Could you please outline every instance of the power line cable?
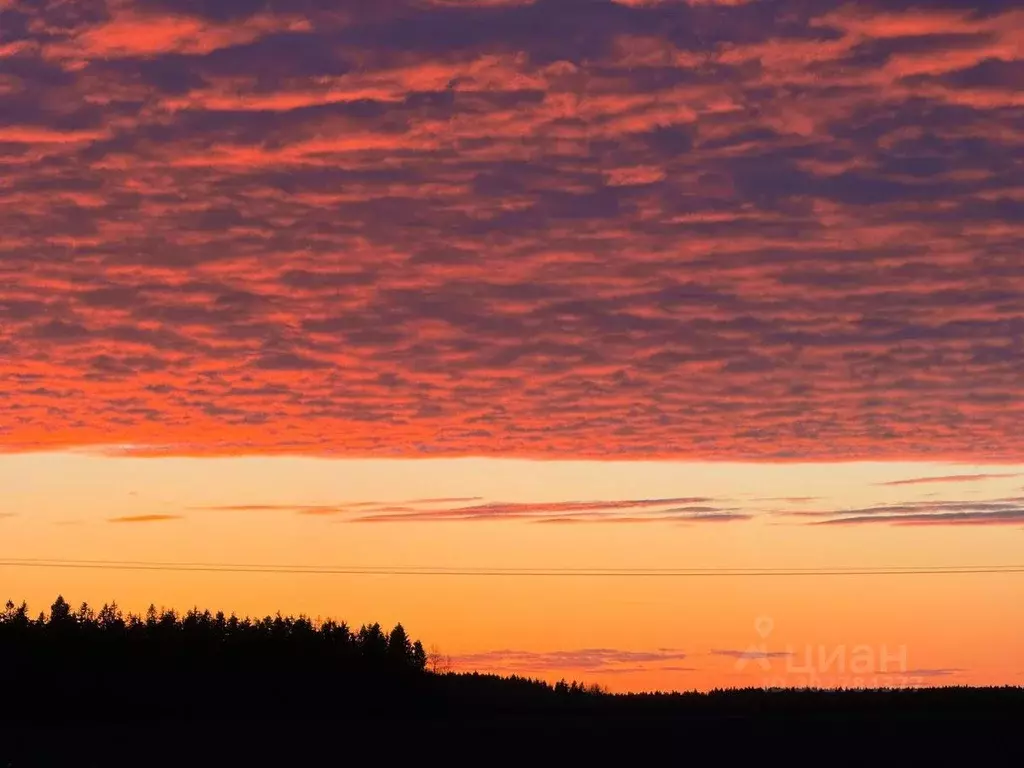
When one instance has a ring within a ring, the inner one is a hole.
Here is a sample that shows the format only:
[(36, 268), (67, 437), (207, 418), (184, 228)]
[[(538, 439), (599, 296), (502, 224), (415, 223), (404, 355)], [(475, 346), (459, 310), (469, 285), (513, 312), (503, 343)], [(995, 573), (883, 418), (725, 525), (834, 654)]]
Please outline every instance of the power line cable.
[(1024, 565), (920, 566), (885, 566), (865, 567), (843, 566), (824, 568), (691, 568), (684, 569), (652, 568), (516, 568), (424, 566), (344, 566), (177, 562), (54, 559), (32, 558), (0, 558), (0, 567), (189, 572), (341, 575), (528, 577), (625, 577), (629, 578), (768, 577), (902, 575), (1011, 574), (1024, 573)]
[(954, 565), (926, 566), (855, 566), (769, 567), (747, 568), (736, 567), (690, 568), (644, 568), (578, 567), (573, 568), (555, 567), (538, 567), (410, 566), (384, 566), (259, 563), (117, 560), (66, 558), (0, 558), (0, 562), (8, 564), (47, 564), (54, 563), (123, 566), (127, 565), (181, 567), (191, 566), (200, 567), (256, 569), (317, 570), (334, 570), (339, 569), (371, 572), (386, 571), (416, 572), (427, 571), (478, 571), (515, 573), (525, 571), (599, 573), (662, 572), (666, 573), (687, 572), (728, 572), (732, 573), (755, 572), (796, 571), (814, 573), (825, 571), (911, 571), (984, 570), (1004, 571), (1010, 569), (1024, 568), (1024, 564)]

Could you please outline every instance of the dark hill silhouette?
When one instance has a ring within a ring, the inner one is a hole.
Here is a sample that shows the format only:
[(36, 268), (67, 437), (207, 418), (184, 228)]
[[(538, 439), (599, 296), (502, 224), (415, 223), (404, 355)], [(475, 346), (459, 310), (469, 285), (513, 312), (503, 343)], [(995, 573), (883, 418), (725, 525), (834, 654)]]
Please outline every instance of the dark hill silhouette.
[[(1024, 712), (1024, 688), (947, 688), (874, 690), (724, 690), (707, 693), (610, 694), (578, 682), (550, 684), (534, 679), (473, 673), (431, 672), (428, 656), (400, 623), (387, 633), (378, 623), (352, 630), (346, 623), (280, 616), (251, 619), (194, 609), (183, 614), (152, 608), (143, 616), (122, 613), (115, 605), (74, 610), (59, 596), (48, 613), (32, 619), (26, 605), (8, 602), (0, 617), (0, 654), (4, 672), (0, 710), (0, 757), (17, 756), (7, 765), (109, 765), (121, 757), (129, 764), (285, 764), (336, 757), (331, 745), (344, 738), (346, 745), (382, 737), (390, 749), (414, 745), (419, 751), (502, 743), (501, 750), (569, 748), (579, 758), (590, 747), (607, 759), (606, 749), (625, 743), (633, 750), (664, 740), (677, 748), (711, 744), (715, 754), (731, 753), (764, 760), (781, 738), (804, 749), (849, 750), (876, 744), (882, 757), (903, 746), (918, 760), (934, 754), (949, 759), (959, 743), (971, 759), (998, 765), (1002, 760), (982, 760), (1017, 731)], [(153, 752), (153, 744), (187, 733), (204, 734), (206, 748), (182, 761), (174, 752)], [(74, 747), (100, 735), (116, 739), (123, 749), (100, 758)]]

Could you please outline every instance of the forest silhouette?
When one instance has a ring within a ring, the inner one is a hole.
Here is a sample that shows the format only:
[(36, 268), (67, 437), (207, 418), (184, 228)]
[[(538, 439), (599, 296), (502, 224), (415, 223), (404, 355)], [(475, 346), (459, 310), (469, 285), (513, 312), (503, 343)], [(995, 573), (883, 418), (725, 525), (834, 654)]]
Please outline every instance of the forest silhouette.
[[(163, 737), (150, 731), (156, 723), (188, 723), (216, 734), (271, 728), (290, 742), (312, 739), (310, 723), (327, 723), (354, 739), (382, 726), (419, 738), (441, 729), (460, 738), (520, 739), (527, 743), (563, 743), (580, 739), (645, 738), (684, 733), (690, 738), (731, 738), (738, 733), (824, 738), (829, 732), (887, 734), (905, 740), (920, 730), (918, 749), (939, 748), (930, 740), (955, 734), (988, 740), (1007, 735), (1024, 713), (1024, 688), (951, 688), (848, 690), (739, 689), (697, 692), (611, 694), (594, 685), (446, 670), (399, 623), (387, 632), (377, 622), (354, 629), (344, 622), (277, 615), (257, 619), (193, 609), (183, 613), (151, 607), (144, 615), (124, 613), (114, 603), (95, 610), (84, 604), (75, 609), (59, 596), (47, 612), (32, 616), (27, 605), (8, 601), (0, 617), (0, 656), (4, 664), (0, 718), (0, 750), (18, 747), (30, 755), (42, 744), (53, 750), (75, 741), (74, 733), (118, 732), (125, 743)], [(16, 739), (6, 741), (3, 732), (13, 729)]]
[(184, 613), (151, 605), (144, 615), (123, 612), (114, 602), (95, 610), (85, 603), (75, 609), (59, 595), (48, 610), (33, 617), (26, 603), (7, 602), (0, 616), (0, 655), (9, 662), (4, 682), (5, 708), (16, 702), (19, 717), (64, 718), (115, 717), (198, 717), (262, 714), (319, 716), (334, 712), (355, 711), (362, 715), (394, 713), (396, 701), (446, 700), (453, 704), (452, 689), (463, 688), (473, 702), (498, 701), (517, 707), (566, 696), (599, 695), (598, 687), (562, 682), (553, 686), (539, 680), (491, 675), (458, 675), (441, 668), (439, 656), (431, 659), (420, 641), (412, 639), (400, 622), (387, 632), (377, 622), (354, 629), (345, 622), (278, 615), (253, 618), (194, 608)]

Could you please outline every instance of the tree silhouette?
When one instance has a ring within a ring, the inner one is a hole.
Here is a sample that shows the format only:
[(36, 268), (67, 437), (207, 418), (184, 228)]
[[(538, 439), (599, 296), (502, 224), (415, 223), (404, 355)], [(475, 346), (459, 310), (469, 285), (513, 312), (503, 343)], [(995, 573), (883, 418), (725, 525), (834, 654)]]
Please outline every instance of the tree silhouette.
[(429, 650), (426, 654), (426, 664), (430, 671), (435, 674), (446, 674), (453, 671), (454, 665), (451, 657), (443, 653), (436, 644), (432, 644)]
[(48, 624), (53, 627), (67, 627), (73, 624), (75, 621), (70, 605), (66, 602), (62, 595), (59, 594), (51, 606)]
[(387, 658), (388, 640), (378, 622), (368, 626), (363, 624), (356, 636), (356, 644), (362, 657), (370, 662), (380, 663)]
[(422, 671), (426, 670), (428, 658), (423, 646), (419, 640), (413, 641), (412, 652), (412, 664), (415, 669)]
[(151, 607), (144, 615), (124, 614), (114, 602), (94, 611), (84, 604), (76, 611), (59, 595), (48, 613), (30, 621), (28, 605), (7, 601), (0, 613), (0, 657), (4, 662), (4, 696), (0, 697), (0, 720), (16, 718), (47, 722), (80, 722), (84, 719), (224, 718), (344, 718), (429, 716), (444, 718), (529, 716), (563, 713), (588, 717), (658, 718), (664, 715), (728, 719), (752, 715), (787, 723), (792, 717), (861, 718), (864, 723), (908, 713), (949, 713), (950, 723), (973, 722), (1005, 711), (1024, 712), (1024, 690), (1018, 688), (846, 691), (735, 690), (726, 692), (612, 695), (584, 682), (560, 680), (554, 685), (528, 677), (452, 672), (447, 659), (433, 645), (430, 653), (399, 624), (386, 634), (378, 623), (364, 624), (355, 634), (345, 622), (279, 615), (252, 618), (192, 608), (183, 614)]
[(80, 711), (88, 707), (110, 708), (132, 712), (134, 706), (128, 692), (153, 681), (162, 680), (159, 697), (147, 696), (141, 709), (182, 714), (216, 708), (217, 697), (196, 695), (212, 685), (229, 693), (232, 708), (242, 711), (279, 706), (279, 701), (314, 712), (322, 708), (345, 708), (336, 699), (339, 692), (355, 693), (359, 706), (372, 707), (377, 696), (410, 688), (414, 680), (426, 674), (422, 643), (412, 640), (401, 623), (386, 635), (379, 623), (365, 625), (354, 635), (345, 622), (316, 622), (305, 616), (267, 616), (257, 620), (192, 608), (183, 614), (151, 605), (144, 616), (123, 613), (116, 603), (105, 604), (97, 612), (84, 602), (76, 612), (62, 596), (57, 596), (48, 613), (30, 623), (27, 604), (8, 601), (0, 614), (0, 659), (17, 659), (5, 679), (5, 702), (17, 701), (24, 711)]
[(411, 666), (413, 654), (412, 643), (401, 623), (397, 623), (389, 634), (388, 638), (387, 649), (388, 655), (392, 662), (398, 664), (403, 665), (407, 664)]

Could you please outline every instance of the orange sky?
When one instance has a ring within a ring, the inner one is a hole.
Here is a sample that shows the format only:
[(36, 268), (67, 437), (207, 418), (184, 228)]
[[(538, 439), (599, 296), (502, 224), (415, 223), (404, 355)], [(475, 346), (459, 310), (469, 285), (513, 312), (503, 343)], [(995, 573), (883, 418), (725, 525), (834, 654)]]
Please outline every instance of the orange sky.
[[(467, 569), (791, 569), (909, 567), (1024, 564), (1024, 524), (1019, 520), (1024, 467), (929, 464), (747, 465), (658, 462), (539, 462), (504, 460), (334, 460), (287, 458), (210, 459), (124, 458), (82, 453), (0, 455), (2, 558)], [(279, 611), (364, 621), (403, 622), (424, 641), (453, 656), (459, 667), (585, 679), (619, 690), (665, 687), (699, 688), (743, 684), (999, 683), (1024, 681), (1024, 573), (770, 577), (531, 576), (226, 573), (2, 567), (8, 595), (43, 609), (58, 591), (74, 603), (116, 600), (124, 607), (142, 611), (150, 602), (184, 609), (193, 605), (262, 615)], [(953, 507), (974, 510), (965, 523), (893, 524), (892, 515), (950, 515)], [(995, 524), (989, 516), (1014, 507), (1018, 520)], [(814, 524), (852, 517), (877, 517), (876, 523)], [(576, 516), (575, 524), (538, 522)]]

